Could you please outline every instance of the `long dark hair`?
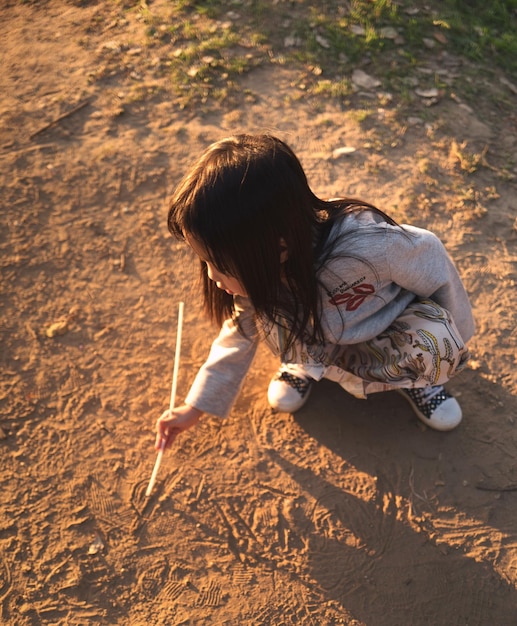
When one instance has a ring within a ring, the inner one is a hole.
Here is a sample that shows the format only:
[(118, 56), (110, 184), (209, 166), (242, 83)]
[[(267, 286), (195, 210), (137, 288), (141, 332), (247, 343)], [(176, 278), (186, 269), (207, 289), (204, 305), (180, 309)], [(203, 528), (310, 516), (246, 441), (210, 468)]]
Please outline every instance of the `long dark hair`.
[[(252, 135), (242, 134), (223, 139), (208, 147), (181, 182), (170, 200), (168, 222), (169, 231), (179, 239), (192, 238), (206, 249), (209, 261), (221, 272), (238, 278), (244, 287), (257, 314), (272, 323), (282, 323), (288, 331), (287, 345), (298, 339), (317, 341), (323, 338), (319, 317), (320, 308), (317, 269), (328, 252), (325, 248), (333, 223), (346, 213), (365, 210), (374, 211), (391, 224), (395, 222), (369, 203), (353, 199), (325, 201), (317, 197), (310, 188), (303, 168), (292, 150), (281, 140), (270, 135)], [(220, 324), (234, 313), (233, 297), (221, 290), (208, 278), (206, 264), (201, 262), (201, 273), (205, 309), (210, 317)], [(281, 260), (283, 246), (287, 249), (287, 259)]]

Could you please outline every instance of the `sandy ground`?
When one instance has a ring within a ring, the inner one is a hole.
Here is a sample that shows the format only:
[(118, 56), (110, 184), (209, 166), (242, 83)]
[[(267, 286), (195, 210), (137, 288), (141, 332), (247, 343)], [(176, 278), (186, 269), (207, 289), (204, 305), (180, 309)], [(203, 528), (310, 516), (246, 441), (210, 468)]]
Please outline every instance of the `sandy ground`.
[[(494, 96), (473, 109), (457, 98), (443, 97), (430, 108), (416, 101), (412, 118), (400, 119), (395, 100), (381, 105), (374, 94), (369, 115), (363, 120), (354, 106), (303, 97), (295, 68), (264, 66), (241, 78), (247, 94), (240, 104), (204, 113), (179, 109), (154, 58), (168, 51), (145, 46), (144, 24), (133, 17), (119, 20), (115, 3), (49, 3), (9, 3), (0, 10), (1, 40), (0, 421), (0, 620), (2, 624), (231, 625), (512, 625), (517, 623), (516, 313), (517, 247), (517, 95), (497, 74), (486, 88)], [(464, 407), (464, 423), (449, 435), (425, 429), (398, 394), (381, 394), (359, 402), (331, 383), (319, 383), (306, 406), (297, 415), (275, 414), (266, 406), (265, 389), (277, 363), (261, 350), (231, 416), (225, 422), (209, 415), (165, 456), (152, 497), (144, 498), (154, 461), (153, 422), (169, 404), (178, 302), (186, 302), (179, 395), (184, 396), (217, 331), (201, 317), (192, 255), (168, 235), (165, 222), (167, 197), (192, 159), (212, 141), (237, 130), (272, 131), (290, 143), (300, 157), (316, 193), (362, 196), (402, 220), (435, 230), (459, 266), (472, 300), (478, 327), (470, 368), (449, 385)], [(478, 155), (485, 155), (470, 174), (466, 154)], [(499, 95), (515, 107), (503, 115), (497, 104)], [(335, 148), (355, 147), (348, 156), (333, 157)], [(135, 97), (136, 86), (153, 87)]]

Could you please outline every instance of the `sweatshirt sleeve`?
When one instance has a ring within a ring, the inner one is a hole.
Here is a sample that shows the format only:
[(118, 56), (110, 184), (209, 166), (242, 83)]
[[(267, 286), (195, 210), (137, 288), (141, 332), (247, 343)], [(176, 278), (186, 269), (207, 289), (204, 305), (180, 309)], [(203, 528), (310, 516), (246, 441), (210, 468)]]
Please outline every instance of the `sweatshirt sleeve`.
[(403, 227), (405, 232), (387, 225), (386, 256), (392, 281), (404, 289), (420, 297), (432, 299), (451, 313), (464, 341), (468, 341), (474, 333), (474, 321), (468, 296), (455, 266), (439, 238), (430, 231), (407, 225)]
[[(254, 322), (254, 316), (251, 307), (242, 305), (245, 299), (239, 298), (236, 301), (236, 313), (238, 322), (231, 320), (225, 321), (218, 336), (213, 343), (207, 360), (201, 367), (185, 400), (186, 404), (193, 406), (202, 411), (220, 417), (227, 416), (241, 388), (244, 379), (254, 358), (258, 344), (258, 340)], [(237, 324), (243, 329), (242, 333)]]

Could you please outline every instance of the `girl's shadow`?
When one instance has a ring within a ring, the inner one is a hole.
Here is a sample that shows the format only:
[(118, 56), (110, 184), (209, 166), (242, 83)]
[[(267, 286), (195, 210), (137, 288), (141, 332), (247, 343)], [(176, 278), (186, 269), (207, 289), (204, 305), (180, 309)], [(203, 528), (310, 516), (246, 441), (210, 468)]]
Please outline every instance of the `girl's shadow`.
[(327, 598), (337, 601), (356, 618), (367, 624), (426, 626), (430, 624), (513, 624), (517, 613), (517, 591), (497, 563), (491, 541), (502, 532), (485, 522), (486, 515), (480, 514), (479, 507), (492, 506), (494, 494), (465, 487), (462, 471), (464, 463), (476, 464), (477, 451), (473, 447), (470, 458), (465, 453), (468, 430), (463, 426), (451, 433), (440, 433), (419, 427), (407, 402), (397, 393), (376, 394), (366, 401), (354, 399), (334, 384), (323, 381), (317, 385), (308, 404), (295, 415), (295, 421), (323, 449), (328, 448), (332, 466), (323, 472), (304, 460), (293, 462), (280, 452), (270, 450), (271, 458), (311, 495), (312, 509), (297, 506), (289, 519), (290, 532), (306, 546), (311, 578), (316, 581)]

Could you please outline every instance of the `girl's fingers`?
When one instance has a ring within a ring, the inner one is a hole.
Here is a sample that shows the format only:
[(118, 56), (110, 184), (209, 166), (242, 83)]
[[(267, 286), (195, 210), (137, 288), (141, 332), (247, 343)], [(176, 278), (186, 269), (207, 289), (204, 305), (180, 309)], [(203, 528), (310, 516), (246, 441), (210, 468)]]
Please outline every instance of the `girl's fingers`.
[(155, 445), (155, 449), (159, 450), (161, 448), (166, 449), (170, 448), (172, 444), (175, 440), (177, 436), (182, 430), (178, 428), (159, 428), (156, 436)]
[(157, 433), (155, 440), (155, 449), (157, 450), (161, 449), (162, 445), (162, 442), (166, 441), (164, 437), (159, 433)]
[(167, 439), (168, 434), (171, 429), (171, 427), (165, 422), (171, 419), (171, 415), (170, 411), (165, 411), (161, 416), (156, 423), (156, 427), (157, 437), (162, 437), (160, 438)]

